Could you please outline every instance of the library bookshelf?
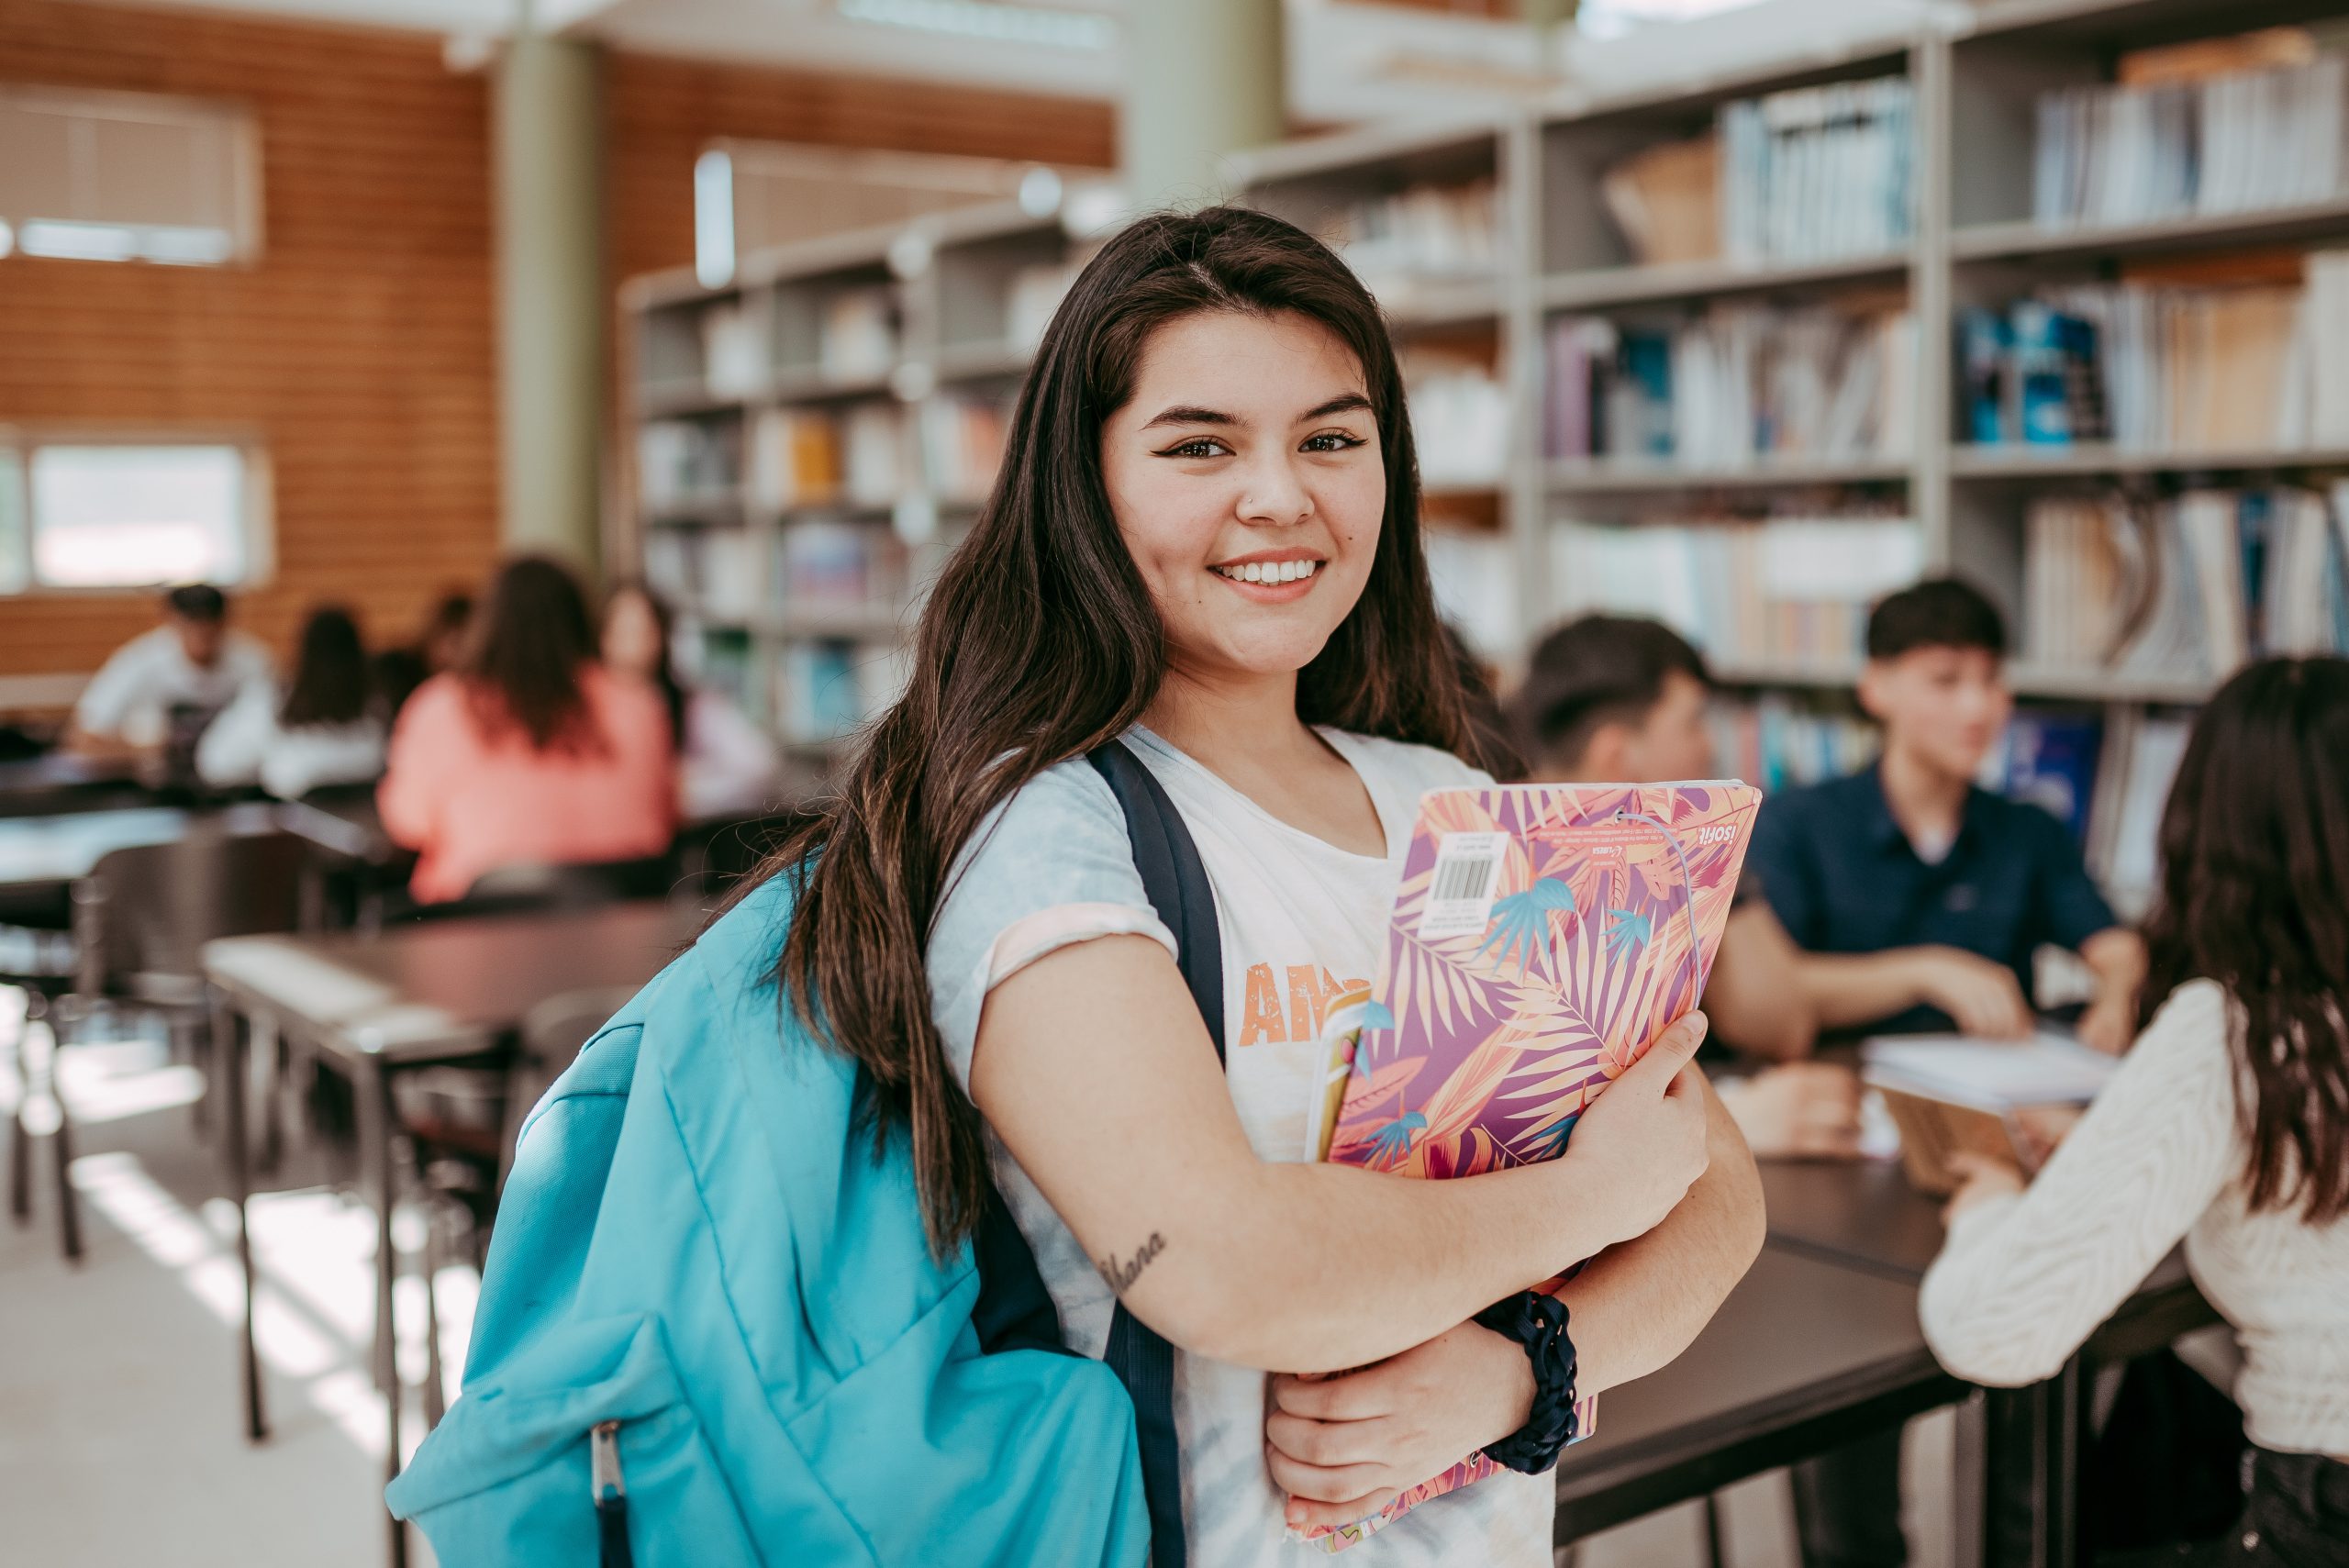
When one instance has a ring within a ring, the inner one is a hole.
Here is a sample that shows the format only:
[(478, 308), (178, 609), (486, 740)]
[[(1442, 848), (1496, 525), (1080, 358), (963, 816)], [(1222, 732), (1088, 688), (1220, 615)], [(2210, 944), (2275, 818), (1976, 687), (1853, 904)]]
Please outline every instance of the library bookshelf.
[[(2349, 153), (2337, 188), (2226, 210), (2054, 221), (2034, 215), (2043, 95), (2109, 83), (2129, 52), (2310, 23), (2338, 27), (2336, 0), (1983, 0), (1933, 10), (1917, 28), (1669, 88), (1579, 84), (1550, 104), (1441, 124), (1375, 127), (1242, 153), (1227, 166), (1233, 197), (1334, 237), (1389, 315), (1404, 364), (1419, 447), (1431, 562), (1448, 610), (1507, 680), (1548, 624), (1608, 600), (1607, 584), (1560, 580), (1561, 533), (1798, 517), (1905, 518), (1913, 532), (1912, 571), (1955, 571), (1983, 586), (2023, 634), (2011, 674), (2024, 705), (2088, 714), (2104, 724), (2105, 751), (2088, 835), (2092, 860), (2111, 878), (2143, 869), (2143, 820), (2116, 824), (2149, 727), (2170, 747), (2179, 715), (2209, 694), (2217, 668), (2146, 671), (2042, 657), (2028, 631), (2031, 513), (2047, 496), (2110, 495), (2150, 504), (2199, 485), (2331, 486), (2349, 478), (2349, 439), (2033, 443), (1971, 440), (1956, 327), (1964, 314), (2057, 288), (2110, 284), (2147, 269), (2349, 246)], [(794, 725), (786, 664), (794, 641), (851, 642), (881, 662), (905, 632), (907, 606), (986, 484), (983, 474), (941, 472), (923, 436), (940, 401), (1016, 389), (1037, 327), (1039, 270), (1079, 262), (1102, 229), (1073, 219), (1074, 198), (1033, 211), (992, 207), (755, 257), (720, 291), (668, 274), (629, 284), (635, 421), (745, 428), (769, 409), (888, 399), (903, 411), (903, 474), (885, 506), (806, 510), (895, 537), (905, 557), (869, 601), (810, 614), (761, 562), (748, 603), (696, 604), (703, 627), (745, 644), (746, 695), (799, 743), (821, 750), (825, 726)], [(1751, 451), (1558, 450), (1559, 323), (1596, 322), (1624, 337), (1716, 317), (1746, 332), (1838, 310), (1909, 325), (1886, 336), (1868, 439)], [(1884, 136), (1900, 165), (1905, 217), (1832, 246), (1779, 234), (1757, 251), (1726, 217), (1715, 253), (1643, 261), (1609, 201), (1609, 172), (1646, 150), (1712, 137), (1741, 105), (1804, 89), (1857, 103), (1898, 82)], [(1724, 683), (1746, 703), (1849, 717), (1858, 649), (1710, 648)], [(776, 552), (802, 512), (763, 505), (739, 477), (733, 485), (636, 506), (638, 537), (738, 528)], [(889, 362), (841, 381), (824, 373), (819, 338), (828, 291), (870, 285), (889, 289), (899, 324)], [(718, 394), (698, 354), (701, 314), (731, 302), (765, 317), (763, 379)]]

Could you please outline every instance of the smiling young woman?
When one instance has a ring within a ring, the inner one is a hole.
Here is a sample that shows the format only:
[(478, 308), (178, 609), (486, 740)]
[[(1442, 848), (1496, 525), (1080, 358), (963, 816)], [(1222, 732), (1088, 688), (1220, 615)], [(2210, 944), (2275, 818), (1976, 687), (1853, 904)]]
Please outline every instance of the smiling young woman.
[[(1685, 1022), (1583, 1118), (1567, 1156), (1549, 1165), (1437, 1184), (1294, 1162), (1322, 1010), (1345, 982), (1370, 975), (1420, 792), (1485, 779), (1420, 553), (1415, 461), (1394, 353), (1375, 303), (1326, 247), (1269, 216), (1221, 208), (1143, 218), (1104, 246), (1061, 306), (1019, 400), (997, 489), (927, 601), (905, 696), (877, 722), (831, 809), (776, 859), (803, 881), (779, 973), (808, 1024), (867, 1072), (882, 1137), (908, 1136), (933, 1238), (942, 1246), (971, 1231), (992, 1178), (1035, 1254), (1072, 1351), (1100, 1356), (1117, 1302), (1177, 1346), (1175, 1407), (1192, 1562), (1275, 1563), (1285, 1525), (1348, 1522), (1527, 1423), (1536, 1381), (1520, 1344), (1474, 1324), (1477, 1312), (1607, 1249), (1565, 1291), (1584, 1393), (1640, 1375), (1678, 1353), (1741, 1274), (1761, 1240), (1759, 1190), (1742, 1144), (1687, 1061), (1703, 1021)], [(1122, 740), (1164, 788), (1197, 843), (1213, 891), (1225, 968), (1222, 1071), (1134, 868), (1121, 810), (1084, 754)], [(1551, 1561), (1548, 1479), (1505, 1473), (1425, 1504), (1353, 1550), (1364, 1565)]]

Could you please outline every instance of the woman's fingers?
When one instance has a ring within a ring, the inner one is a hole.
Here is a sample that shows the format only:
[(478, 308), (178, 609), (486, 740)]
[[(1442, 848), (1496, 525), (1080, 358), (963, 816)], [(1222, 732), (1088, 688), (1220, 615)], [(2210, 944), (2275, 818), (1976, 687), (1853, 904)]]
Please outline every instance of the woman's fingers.
[(1289, 1497), (1308, 1502), (1341, 1503), (1389, 1488), (1389, 1478), (1381, 1466), (1370, 1464), (1316, 1466), (1294, 1459), (1267, 1444), (1266, 1463), (1275, 1485)]
[(1272, 1382), (1272, 1402), (1275, 1409), (1321, 1421), (1359, 1421), (1387, 1414), (1387, 1401), (1382, 1397), (1380, 1382), (1370, 1374), (1375, 1369), (1362, 1369), (1353, 1373), (1307, 1379), (1289, 1374), (1277, 1374)]
[(1265, 1434), (1268, 1444), (1291, 1461), (1319, 1468), (1376, 1463), (1390, 1444), (1386, 1438), (1385, 1421), (1322, 1421), (1275, 1411), (1266, 1418)]
[(1338, 1529), (1353, 1524), (1375, 1513), (1394, 1499), (1397, 1493), (1396, 1488), (1385, 1488), (1367, 1495), (1334, 1504), (1293, 1497), (1288, 1504), (1286, 1521), (1289, 1528), (1298, 1529), (1319, 1528)]

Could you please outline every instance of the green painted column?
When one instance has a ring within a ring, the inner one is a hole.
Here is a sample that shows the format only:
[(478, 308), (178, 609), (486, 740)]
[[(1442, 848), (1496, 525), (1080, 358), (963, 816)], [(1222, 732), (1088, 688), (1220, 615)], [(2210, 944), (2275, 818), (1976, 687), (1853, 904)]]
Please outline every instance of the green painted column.
[(493, 95), (501, 480), (501, 542), (507, 550), (555, 553), (595, 573), (600, 551), (605, 318), (601, 219), (600, 52), (593, 44), (517, 30), (498, 62)]
[(1142, 0), (1126, 9), (1127, 83), (1119, 117), (1120, 160), (1127, 192), (1135, 206), (1197, 205), (1225, 196), (1218, 164), (1224, 154), (1276, 142), (1286, 135), (1282, 0)]

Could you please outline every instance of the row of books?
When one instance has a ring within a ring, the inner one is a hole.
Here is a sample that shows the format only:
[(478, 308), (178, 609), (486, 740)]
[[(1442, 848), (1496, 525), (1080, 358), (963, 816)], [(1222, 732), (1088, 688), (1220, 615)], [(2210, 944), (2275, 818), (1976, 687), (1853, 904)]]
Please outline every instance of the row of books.
[(643, 570), (646, 584), (681, 610), (718, 621), (743, 622), (777, 605), (787, 621), (791, 606), (834, 610), (896, 605), (907, 584), (907, 552), (886, 526), (826, 518), (793, 521), (782, 529), (771, 555), (763, 532), (740, 527), (661, 527), (649, 530), (643, 542)]
[(2349, 652), (2349, 479), (2324, 493), (2301, 488), (2197, 489), (2157, 503), (2119, 496), (2042, 497), (2026, 514), (2022, 644), (2032, 661), (2066, 668), (2110, 669), (2142, 679), (2199, 681), (2220, 678), (2251, 658), (2277, 653)]
[(641, 503), (650, 509), (677, 508), (731, 496), (741, 473), (741, 429), (734, 420), (660, 420), (640, 426), (637, 442), (638, 489)]
[(1511, 421), (1508, 395), (1487, 363), (1470, 357), (1416, 348), (1403, 355), (1402, 370), (1421, 483), (1431, 487), (1492, 486), (1501, 483), (1506, 470)]
[(815, 407), (765, 408), (753, 417), (749, 445), (748, 494), (753, 506), (773, 509), (840, 505), (868, 508), (890, 506), (906, 488), (905, 418), (899, 406), (890, 401), (853, 403), (842, 410)]
[(1765, 455), (1799, 454), (1823, 458), (1898, 457), (1909, 452), (1915, 429), (1916, 318), (1905, 308), (1776, 310), (1750, 305), (1720, 305), (1693, 319), (1667, 327), (1620, 324), (1598, 317), (1561, 317), (1549, 328), (1545, 450), (1550, 457), (1671, 457), (1687, 465), (1732, 466)]
[(1421, 277), (1474, 277), (1498, 272), (1506, 251), (1497, 182), (1488, 177), (1457, 183), (1420, 183), (1393, 193), (1362, 198), (1347, 204), (1319, 226), (1319, 235), (1375, 288), (1380, 280)]
[[(834, 289), (815, 304), (814, 368), (829, 379), (863, 382), (887, 374), (899, 355), (899, 306), (895, 291), (885, 285)], [(752, 398), (770, 385), (778, 352), (771, 317), (758, 303), (729, 297), (702, 307), (698, 318), (703, 383), (709, 395), (724, 398)]]
[(920, 410), (919, 432), (924, 467), (933, 492), (960, 503), (976, 503), (991, 491), (1004, 456), (1009, 413), (1001, 398), (973, 395), (936, 397)]
[(1719, 665), (1848, 669), (1862, 656), (1868, 607), (1882, 595), (1915, 581), (1924, 565), (1922, 536), (1907, 517), (1848, 512), (1831, 515), (1705, 518), (1621, 527), (1568, 521), (1553, 531), (1553, 594), (1569, 612), (1596, 609), (1653, 617), (1678, 629)]
[(1879, 744), (1875, 728), (1843, 707), (1822, 707), (1803, 702), (1787, 694), (1772, 692), (1748, 701), (1722, 700), (1713, 706), (1709, 718), (1717, 768), (1725, 776), (1742, 779), (1771, 793), (1834, 777), (1855, 770), (1874, 756)]
[[(2240, 39), (2212, 40), (2187, 51), (2155, 50), (2123, 59), (2119, 84), (2058, 88), (2037, 100), (2032, 217), (2043, 225), (2128, 224), (2199, 214), (2232, 213), (2327, 200), (2349, 185), (2349, 56), (2318, 53), (2311, 39), (2297, 29), (2277, 29)], [(2245, 70), (2280, 56), (2292, 62)]]
[(2349, 341), (2349, 250), (2326, 250), (2304, 258), (2302, 285), (2245, 284), (2220, 287), (2160, 287), (2131, 283), (2055, 287), (1998, 313), (1976, 307), (1960, 312), (1958, 328), (1964, 417), (1970, 439), (2053, 444), (2106, 439), (2129, 447), (2195, 450), (2349, 445), (2349, 359), (2336, 346)]
[(841, 639), (791, 643), (782, 651), (774, 669), (774, 712), (777, 731), (787, 742), (822, 746), (843, 739), (898, 698), (906, 677), (906, 655), (901, 650)]
[(1914, 228), (1914, 97), (1909, 79), (1896, 76), (1789, 90), (1725, 105), (1720, 112), (1721, 252), (1735, 261), (1798, 261), (1893, 250), (1909, 243)]

